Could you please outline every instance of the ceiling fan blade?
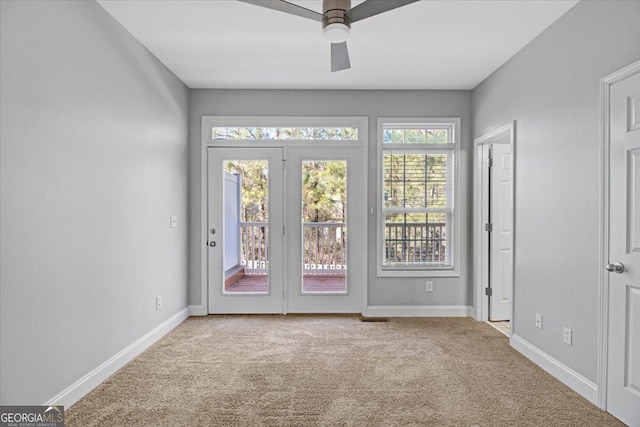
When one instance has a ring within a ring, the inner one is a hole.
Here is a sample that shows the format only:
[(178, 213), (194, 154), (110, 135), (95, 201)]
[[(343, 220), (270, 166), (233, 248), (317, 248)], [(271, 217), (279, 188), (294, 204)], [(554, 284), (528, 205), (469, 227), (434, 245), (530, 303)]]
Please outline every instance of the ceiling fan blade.
[(346, 12), (352, 22), (360, 21), (360, 20), (404, 6), (420, 0), (368, 0), (354, 7)]
[(350, 68), (350, 63), (348, 51), (346, 41), (341, 43), (331, 43), (331, 72), (339, 71)]
[(283, 0), (238, 0), (238, 1), (279, 11), (314, 20), (320, 22), (322, 22), (323, 15), (314, 11)]

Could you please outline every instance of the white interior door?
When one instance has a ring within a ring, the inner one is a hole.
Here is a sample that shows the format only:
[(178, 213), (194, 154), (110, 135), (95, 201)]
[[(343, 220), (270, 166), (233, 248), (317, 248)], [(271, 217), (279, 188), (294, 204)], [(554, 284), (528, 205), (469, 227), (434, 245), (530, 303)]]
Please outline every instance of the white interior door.
[(315, 148), (289, 148), (287, 152), (287, 265), (287, 312), (361, 312), (361, 289), (363, 278), (362, 269), (366, 248), (362, 247), (362, 239), (366, 224), (366, 213), (362, 208), (366, 194), (363, 188), (362, 153), (358, 148), (321, 149)]
[(284, 281), (283, 269), (284, 255), (283, 220), (283, 150), (279, 148), (208, 148), (208, 275), (209, 313), (282, 313), (284, 309), (283, 299)]
[(490, 303), (490, 320), (495, 321), (510, 320), (512, 279), (512, 247), (513, 243), (512, 230), (513, 207), (512, 194), (512, 148), (511, 144), (492, 144), (491, 149), (492, 162), (490, 182), (490, 221), (492, 225), (492, 230), (490, 234), (490, 284), (492, 291)]
[(609, 266), (609, 298), (607, 410), (628, 425), (640, 426), (640, 74), (636, 74), (610, 86), (610, 185)]

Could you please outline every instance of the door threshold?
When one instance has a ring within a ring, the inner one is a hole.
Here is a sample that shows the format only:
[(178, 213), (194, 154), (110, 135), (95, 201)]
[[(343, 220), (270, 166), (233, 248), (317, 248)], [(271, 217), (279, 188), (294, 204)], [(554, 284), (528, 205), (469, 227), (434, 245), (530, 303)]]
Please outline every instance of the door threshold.
[(510, 337), (510, 325), (506, 326), (505, 327), (504, 323), (509, 323), (509, 321), (486, 321), (485, 323), (489, 324), (489, 325), (503, 334), (508, 337)]

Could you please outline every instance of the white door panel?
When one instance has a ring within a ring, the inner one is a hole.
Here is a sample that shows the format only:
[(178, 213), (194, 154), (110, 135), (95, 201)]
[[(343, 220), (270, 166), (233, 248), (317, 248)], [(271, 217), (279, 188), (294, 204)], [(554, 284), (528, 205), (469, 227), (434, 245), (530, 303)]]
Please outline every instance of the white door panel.
[[(283, 173), (282, 168), (283, 150), (279, 148), (208, 148), (208, 271), (209, 313), (215, 314), (228, 313), (283, 313), (284, 265), (283, 221)], [(268, 215), (267, 221), (241, 225), (241, 191), (238, 186), (242, 183), (241, 177), (232, 177), (226, 169), (230, 161), (243, 164), (259, 163), (267, 188), (267, 206), (260, 206)], [(243, 250), (245, 254), (244, 260), (240, 260)], [(246, 256), (249, 252), (260, 255)], [(239, 230), (243, 225), (244, 231)]]
[(610, 188), (609, 263), (623, 263), (624, 272), (609, 272), (609, 320), (607, 410), (628, 425), (640, 425), (640, 74), (636, 74), (610, 86)]
[[(332, 313), (342, 312), (355, 313), (361, 311), (362, 265), (366, 251), (360, 246), (366, 222), (363, 218), (364, 193), (359, 185), (362, 181), (361, 149), (320, 150), (316, 148), (289, 148), (287, 152), (287, 234), (286, 238), (288, 251), (287, 262), (287, 312), (297, 313), (301, 312)], [(346, 212), (346, 217), (338, 213), (329, 221), (316, 222), (313, 218), (305, 218), (302, 193), (310, 190), (310, 186), (321, 185), (314, 181), (313, 175), (309, 169), (310, 165), (326, 168), (330, 164), (345, 169), (346, 200), (338, 200), (342, 197), (329, 196)]]
[(629, 178), (628, 182), (629, 184), (628, 194), (629, 202), (628, 225), (629, 230), (627, 242), (627, 252), (640, 252), (640, 185), (637, 183), (640, 176), (640, 149), (629, 150), (628, 156), (629, 158), (628, 172)]
[(493, 227), (490, 238), (490, 281), (492, 292), (490, 307), (490, 321), (510, 320), (512, 264), (512, 222), (513, 212), (511, 175), (512, 159), (512, 149), (511, 144), (502, 144), (494, 143), (491, 148), (493, 163), (491, 170), (490, 210), (491, 222)]

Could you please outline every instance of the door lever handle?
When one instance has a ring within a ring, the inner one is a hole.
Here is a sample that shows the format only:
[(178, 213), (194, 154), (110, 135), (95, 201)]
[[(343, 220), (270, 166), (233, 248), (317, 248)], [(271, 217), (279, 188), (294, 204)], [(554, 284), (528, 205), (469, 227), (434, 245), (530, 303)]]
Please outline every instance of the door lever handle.
[(606, 270), (610, 272), (614, 272), (619, 274), (624, 272), (625, 268), (623, 263), (618, 262), (616, 263), (610, 263), (606, 265)]

